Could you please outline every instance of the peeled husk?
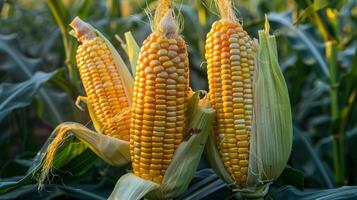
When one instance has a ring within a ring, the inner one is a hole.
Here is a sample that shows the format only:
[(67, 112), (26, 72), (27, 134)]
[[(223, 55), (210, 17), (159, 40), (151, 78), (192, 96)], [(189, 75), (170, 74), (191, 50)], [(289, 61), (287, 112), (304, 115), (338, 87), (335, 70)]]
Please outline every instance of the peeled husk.
[(125, 141), (112, 137), (98, 133), (89, 129), (81, 124), (72, 122), (67, 122), (59, 125), (53, 132), (55, 136), (54, 140), (49, 145), (46, 152), (45, 158), (42, 164), (41, 173), (38, 178), (39, 184), (39, 189), (42, 189), (44, 185), (43, 185), (49, 173), (51, 172), (54, 161), (56, 159), (56, 155), (57, 151), (61, 146), (65, 138), (72, 134), (81, 141), (103, 160), (109, 164), (116, 166), (122, 166), (130, 163), (130, 153), (129, 142)]
[(266, 18), (265, 30), (259, 30), (259, 44), (257, 60), (258, 65), (255, 80), (254, 96), (255, 116), (254, 130), (255, 135), (252, 136), (251, 149), (251, 166), (252, 182), (253, 186), (256, 180), (271, 181), (277, 179), (283, 171), (290, 156), (292, 145), (292, 117), (288, 89), (285, 80), (278, 62), (276, 41), (275, 36), (269, 34), (269, 23)]
[[(190, 91), (190, 99), (188, 103), (188, 110), (186, 114), (188, 125), (186, 131), (186, 135), (181, 143), (176, 150), (169, 166), (165, 172), (162, 182), (158, 184), (151, 181), (145, 180), (131, 173), (122, 176), (117, 183), (114, 190), (108, 199), (116, 199), (120, 200), (127, 199), (133, 200), (140, 199), (144, 197), (150, 199), (171, 199), (180, 195), (185, 191), (194, 175), (205, 146), (207, 138), (212, 129), (212, 123), (215, 111), (211, 107), (208, 100), (205, 98), (201, 100), (199, 98), (199, 92), (192, 95)], [(177, 34), (178, 30), (171, 7), (171, 0), (160, 0), (159, 5), (156, 11), (154, 20), (152, 24), (153, 32), (158, 35), (166, 35), (167, 38)]]

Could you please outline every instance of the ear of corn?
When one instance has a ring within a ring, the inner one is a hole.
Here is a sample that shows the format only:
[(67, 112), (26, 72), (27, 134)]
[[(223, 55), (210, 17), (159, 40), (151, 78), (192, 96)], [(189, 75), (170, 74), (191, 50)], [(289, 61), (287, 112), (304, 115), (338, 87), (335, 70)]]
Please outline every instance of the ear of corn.
[(252, 128), (253, 110), (253, 90), (254, 50), (253, 42), (248, 35), (242, 28), (238, 22), (226, 20), (223, 19), (213, 24), (211, 31), (207, 34), (206, 49), (206, 55), (210, 95), (212, 106), (217, 110), (217, 118), (215, 126), (216, 141), (224, 165), (236, 183), (242, 187), (246, 186), (248, 172), (250, 132)]
[(71, 24), (77, 33), (77, 37), (82, 43), (77, 50), (76, 59), (81, 78), (88, 98), (88, 102), (93, 111), (97, 119), (101, 122), (104, 134), (115, 137), (119, 139), (129, 140), (129, 128), (128, 124), (130, 119), (129, 114), (125, 115), (119, 120), (115, 118), (122, 110), (129, 107), (129, 97), (126, 91), (123, 80), (117, 69), (114, 57), (105, 41), (100, 37), (85, 23), (78, 18), (76, 18)]
[(208, 156), (212, 166), (216, 170), (218, 175), (237, 190), (255, 193), (252, 195), (265, 195), (267, 191), (266, 186), (280, 175), (285, 166), (290, 154), (292, 139), (292, 126), (290, 104), (286, 84), (278, 63), (275, 37), (269, 35), (268, 21), (266, 24), (266, 32), (259, 31), (259, 47), (253, 42), (234, 17), (230, 0), (217, 0), (223, 19), (215, 22), (207, 36), (206, 55), (211, 102), (216, 111), (215, 132), (209, 140), (207, 148)]
[[(188, 56), (185, 41), (175, 31), (167, 30), (161, 30), (164, 32), (154, 32), (145, 40), (141, 49), (137, 67), (133, 98), (130, 142), (133, 167), (134, 174), (145, 179), (160, 183), (171, 161), (175, 151), (183, 139), (186, 128), (186, 116), (189, 89), (188, 80)], [(174, 23), (171, 11), (168, 11), (166, 15), (162, 20), (164, 24), (168, 20)]]
[(88, 24), (77, 18), (71, 24), (76, 31), (76, 37), (84, 43), (79, 46), (77, 53), (77, 61), (82, 81), (88, 97), (79, 97), (77, 103), (82, 100), (88, 104), (88, 109), (94, 125), (96, 129), (99, 133), (94, 132), (76, 123), (64, 123), (58, 126), (54, 132), (56, 135), (47, 148), (46, 154), (41, 164), (42, 168), (39, 177), (39, 188), (41, 189), (51, 169), (56, 158), (56, 153), (58, 149), (63, 143), (69, 132), (71, 132), (91, 149), (100, 157), (111, 165), (117, 165), (121, 166), (130, 162), (129, 147), (129, 143), (123, 140), (129, 140), (129, 135), (130, 113), (128, 108), (131, 103), (133, 79), (121, 58), (112, 45), (106, 40), (104, 36)]
[[(171, 199), (179, 195), (186, 190), (193, 176), (204, 148), (208, 133), (211, 129), (210, 125), (214, 117), (214, 110), (208, 105), (198, 105), (199, 99), (198, 94), (194, 95), (189, 102), (191, 92), (188, 82), (188, 61), (186, 45), (182, 37), (178, 35), (169, 0), (160, 0), (153, 24), (153, 33), (145, 40), (140, 52), (136, 73), (132, 110), (130, 142), (133, 173), (123, 176), (118, 182), (109, 199), (139, 199), (145, 196), (150, 199)], [(128, 189), (128, 185), (133, 186)]]

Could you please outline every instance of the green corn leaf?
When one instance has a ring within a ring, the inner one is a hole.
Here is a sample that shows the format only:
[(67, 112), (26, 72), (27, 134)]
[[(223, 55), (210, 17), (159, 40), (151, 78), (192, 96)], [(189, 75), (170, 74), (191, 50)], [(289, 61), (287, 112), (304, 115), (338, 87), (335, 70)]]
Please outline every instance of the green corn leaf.
[(311, 16), (315, 14), (319, 11), (327, 7), (336, 2), (336, 0), (315, 0), (314, 2), (310, 4), (307, 8), (305, 8), (299, 16), (294, 23), (294, 24), (302, 21)]
[(283, 199), (287, 200), (306, 199), (321, 199), (326, 200), (347, 199), (354, 199), (356, 198), (357, 188), (356, 186), (345, 186), (337, 188), (331, 189), (325, 189), (323, 190), (319, 189), (315, 189), (301, 190), (292, 186), (284, 186), (270, 193), (267, 199)]
[(54, 76), (56, 72), (46, 73), (42, 72), (38, 72), (33, 75), (30, 79), (21, 83), (14, 84), (12, 83), (4, 83), (0, 85), (0, 122), (10, 113), (14, 110), (20, 108), (28, 106), (32, 101), (35, 96), (38, 92), (43, 84), (45, 83)]
[(63, 1), (49, 0), (47, 2), (50, 9), (56, 22), (58, 25), (63, 35), (66, 35), (68, 31), (67, 30), (67, 26), (68, 16), (69, 16), (68, 12), (63, 4)]

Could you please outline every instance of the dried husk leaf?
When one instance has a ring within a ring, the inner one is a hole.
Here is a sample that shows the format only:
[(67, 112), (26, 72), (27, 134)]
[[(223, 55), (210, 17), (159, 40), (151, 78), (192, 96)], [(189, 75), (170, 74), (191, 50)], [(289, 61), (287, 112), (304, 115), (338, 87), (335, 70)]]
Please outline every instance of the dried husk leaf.
[[(195, 93), (192, 97), (189, 103), (189, 107), (188, 116), (191, 116), (189, 122), (188, 133), (185, 139), (179, 146), (175, 153), (172, 161), (165, 173), (162, 183), (158, 188), (153, 190), (150, 192), (147, 188), (153, 188), (156, 183), (142, 179), (138, 176), (136, 179), (132, 178), (128, 179), (128, 184), (132, 181), (138, 182), (132, 187), (127, 187), (126, 181), (127, 177), (123, 178), (120, 178), (119, 182), (116, 187), (125, 187), (125, 190), (130, 190), (124, 193), (117, 191), (122, 191), (122, 188), (116, 188), (110, 197), (113, 199), (130, 199), (130, 197), (135, 197), (134, 200), (142, 196), (140, 188), (146, 188), (147, 193), (146, 197), (150, 199), (171, 199), (180, 195), (186, 190), (196, 170), (206, 142), (208, 135), (212, 130), (212, 126), (211, 125), (214, 118), (215, 111), (205, 103), (200, 105), (198, 93)], [(132, 174), (129, 176), (136, 176)]]

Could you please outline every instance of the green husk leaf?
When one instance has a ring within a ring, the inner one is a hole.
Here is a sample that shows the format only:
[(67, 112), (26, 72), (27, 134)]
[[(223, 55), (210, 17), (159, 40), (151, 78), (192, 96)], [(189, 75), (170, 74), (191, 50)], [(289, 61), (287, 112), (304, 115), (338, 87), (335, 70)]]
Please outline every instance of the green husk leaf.
[[(220, 154), (217, 148), (216, 143), (215, 135), (212, 126), (212, 131), (209, 133), (208, 138), (205, 149), (205, 154), (211, 166), (217, 175), (228, 184), (234, 184), (234, 181), (230, 175), (226, 170), (221, 159)], [(209, 96), (208, 93), (207, 96)]]
[(188, 119), (187, 121), (191, 121), (191, 120), (193, 117), (200, 101), (199, 93), (197, 92), (195, 92), (190, 98), (189, 102), (188, 103), (187, 113)]
[(135, 200), (139, 200), (143, 198), (146, 194), (160, 187), (160, 185), (150, 181), (145, 180), (131, 173), (130, 173), (123, 175), (118, 181), (113, 191), (109, 197), (108, 200), (122, 200), (126, 199)]
[(134, 77), (135, 80), (136, 68), (138, 59), (140, 50), (140, 48), (134, 38), (131, 32), (130, 31), (125, 33), (126, 46), (127, 52), (131, 66), (131, 70)]
[(219, 177), (223, 180), (228, 184), (234, 184), (234, 181), (223, 165), (223, 161), (221, 160), (219, 152), (216, 145), (215, 136), (213, 130), (209, 135), (205, 150), (205, 153), (208, 160), (211, 166)]
[(254, 85), (254, 115), (253, 130), (251, 134), (251, 138), (249, 168), (249, 175), (251, 179), (248, 184), (255, 187), (259, 182), (271, 181), (277, 179), (284, 169), (291, 153), (292, 143), (292, 119), (289, 96), (287, 86), (278, 62), (277, 51), (275, 36), (269, 35), (269, 23), (266, 19), (265, 30), (259, 31), (259, 46), (256, 60), (257, 68), (256, 66)]
[(76, 105), (81, 109), (79, 110), (84, 110), (80, 105), (79, 106), (80, 102), (86, 103), (89, 114), (93, 125), (95, 129), (98, 133), (103, 133), (103, 125), (98, 118), (95, 113), (92, 107), (88, 102), (88, 97), (80, 96), (79, 95), (76, 101)]
[(43, 189), (43, 184), (55, 164), (55, 160), (58, 150), (63, 144), (68, 136), (70, 132), (75, 136), (101, 158), (109, 164), (117, 166), (122, 166), (126, 164), (130, 163), (130, 157), (129, 142), (116, 139), (116, 138), (97, 133), (78, 123), (70, 122), (59, 124), (53, 132), (54, 138), (51, 142), (47, 147), (45, 152), (45, 156), (41, 164), (42, 168), (38, 179), (39, 185), (39, 189)]
[(113, 56), (113, 58), (119, 73), (123, 83), (124, 88), (128, 97), (129, 105), (131, 105), (133, 93), (134, 85), (134, 79), (123, 60), (112, 44), (110, 42), (102, 33), (95, 29), (91, 26), (92, 29), (104, 40), (107, 45)]
[(101, 134), (91, 130), (84, 126), (80, 124), (71, 122), (66, 122), (68, 123), (64, 123), (64, 126), (96, 154), (106, 162), (111, 165), (116, 166), (122, 166), (131, 163), (130, 155), (129, 142), (117, 139), (116, 138)]
[[(215, 111), (207, 104), (198, 101), (199, 98), (197, 93), (192, 96), (188, 106), (189, 107), (187, 115), (191, 116), (189, 121), (188, 132), (185, 139), (179, 146), (174, 155), (173, 159), (166, 172), (160, 186), (150, 192), (148, 188), (153, 187), (154, 183), (150, 181), (143, 182), (143, 180), (139, 178), (136, 180), (137, 184), (132, 184), (132, 187), (126, 187), (135, 178), (123, 178), (120, 183), (118, 183), (116, 187), (123, 187), (115, 189), (118, 192), (113, 192), (110, 198), (113, 199), (130, 199), (131, 197), (135, 197), (134, 199), (141, 197), (142, 193), (141, 189), (145, 187), (146, 197), (150, 199), (171, 199), (180, 195), (186, 190), (196, 170), (206, 142), (208, 135), (211, 131)], [(123, 189), (128, 190), (126, 193), (119, 193)]]
[[(190, 182), (193, 177), (197, 167), (199, 163), (200, 158), (204, 149), (209, 133), (212, 132), (212, 124), (214, 117), (215, 111), (210, 107), (206, 107), (196, 104), (193, 110), (193, 115), (190, 120), (190, 124), (188, 129), (188, 134), (185, 139), (180, 145), (176, 151), (174, 155), (173, 159), (164, 176), (161, 186), (161, 190), (163, 194), (164, 199), (174, 198), (183, 193), (187, 188)], [(195, 98), (196, 93), (192, 98)]]

